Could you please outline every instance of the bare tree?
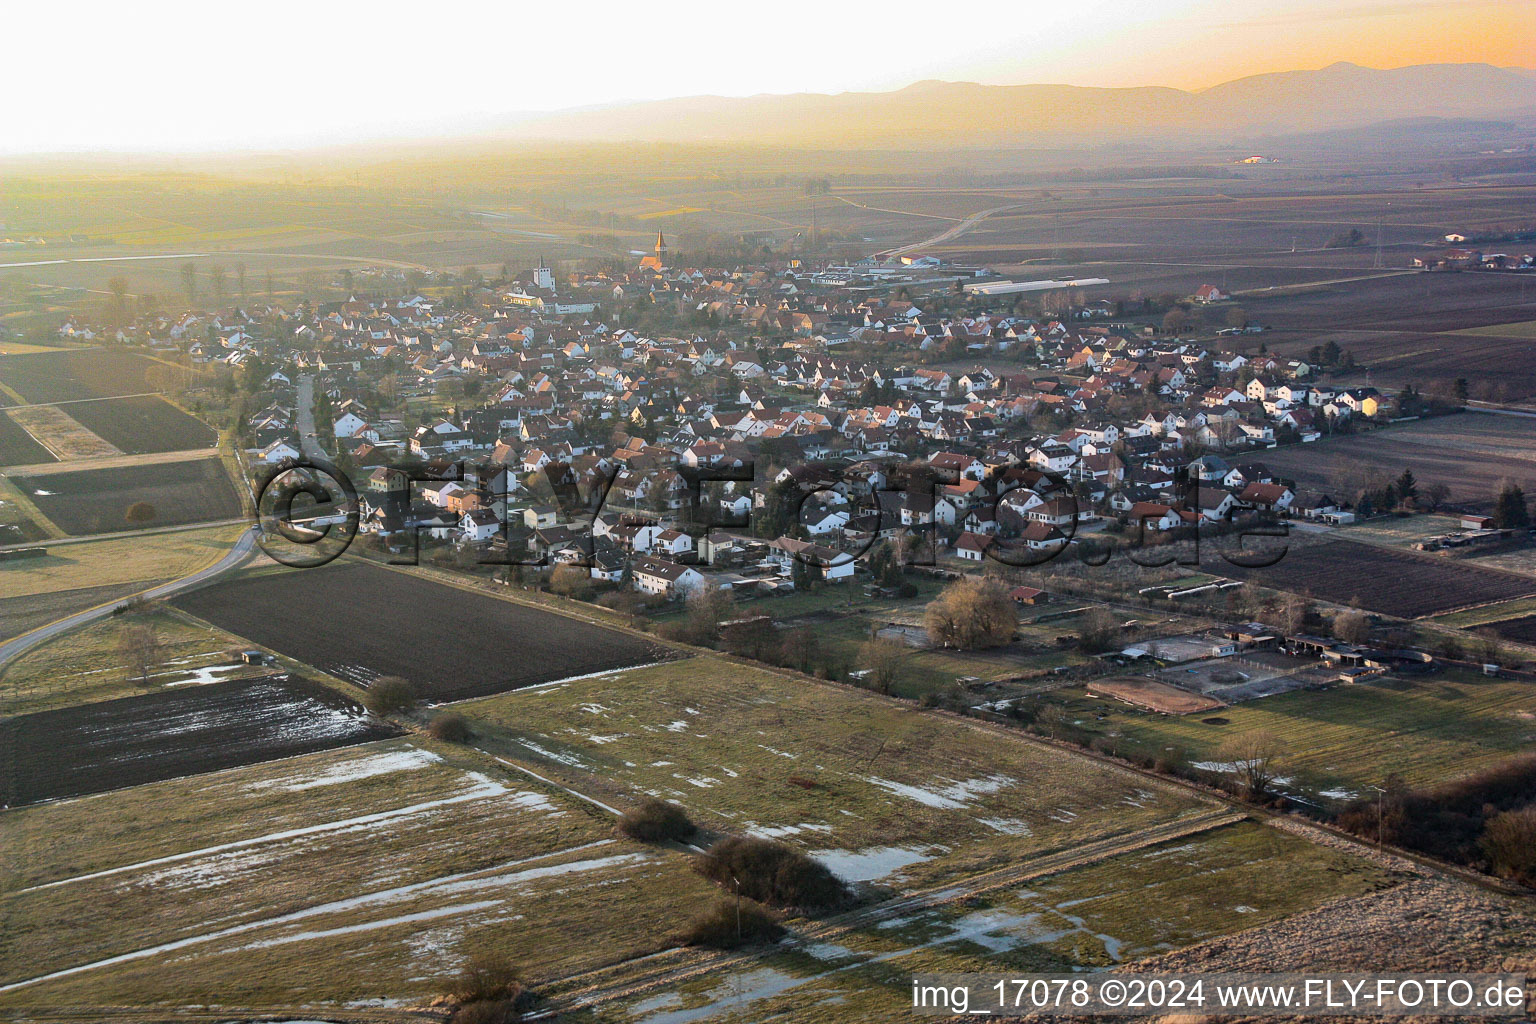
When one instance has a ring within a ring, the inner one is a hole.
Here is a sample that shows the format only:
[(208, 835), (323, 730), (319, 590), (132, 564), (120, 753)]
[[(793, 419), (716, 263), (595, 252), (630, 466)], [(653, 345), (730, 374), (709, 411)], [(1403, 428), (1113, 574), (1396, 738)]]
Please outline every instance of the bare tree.
[(1292, 635), (1302, 632), (1308, 618), (1312, 611), (1311, 606), (1303, 597), (1292, 595), (1285, 598), (1279, 613), (1279, 624), (1287, 635)]
[(869, 671), (869, 680), (872, 686), (882, 694), (890, 694), (898, 680), (905, 663), (908, 652), (905, 644), (892, 638), (880, 638), (876, 637), (866, 642), (860, 649), (860, 665)]
[(1441, 482), (1433, 482), (1424, 487), (1421, 493), (1421, 498), (1426, 508), (1431, 511), (1435, 511), (1448, 500), (1451, 490), (1449, 486)]
[(1484, 627), (1476, 632), (1477, 640), (1474, 650), (1481, 663), (1498, 665), (1503, 663), (1504, 653), (1498, 634), (1490, 627)]
[(1278, 765), (1288, 752), (1285, 742), (1268, 730), (1256, 729), (1234, 735), (1223, 742), (1216, 752), (1218, 760), (1229, 762), (1243, 783), (1247, 796), (1256, 799), (1265, 796), (1276, 777)]
[(1339, 613), (1334, 619), (1333, 630), (1335, 637), (1346, 643), (1358, 645), (1363, 644), (1370, 638), (1370, 621), (1364, 612), (1352, 610)]
[(151, 673), (164, 659), (164, 646), (153, 626), (146, 623), (135, 623), (125, 627), (118, 638), (118, 651), (130, 679), (136, 679), (141, 686), (148, 686)]
[(114, 325), (120, 328), (125, 325), (127, 314), (127, 295), (129, 284), (127, 278), (120, 276), (114, 276), (107, 281), (108, 289), (112, 296), (112, 314)]
[(180, 271), (184, 289), (187, 295), (188, 305), (195, 305), (197, 295), (197, 281), (195, 265), (190, 261), (182, 264)]

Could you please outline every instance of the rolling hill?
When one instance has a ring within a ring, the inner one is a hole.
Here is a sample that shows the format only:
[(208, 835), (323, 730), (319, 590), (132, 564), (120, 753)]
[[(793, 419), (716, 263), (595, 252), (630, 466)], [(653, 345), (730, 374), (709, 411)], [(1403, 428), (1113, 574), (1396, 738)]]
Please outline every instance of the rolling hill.
[(698, 96), (537, 116), (508, 128), (512, 137), (564, 142), (627, 141), (917, 148), (1011, 144), (1059, 144), (1071, 140), (1235, 139), (1346, 128), (1408, 118), (1476, 118), (1536, 114), (1536, 78), (1529, 71), (1482, 64), (1436, 64), (1381, 70), (1341, 62), (1319, 70), (1254, 75), (1195, 92), (1160, 87), (1098, 88), (1052, 85), (1001, 86), (925, 80), (894, 92), (868, 93), (765, 95), (739, 98)]

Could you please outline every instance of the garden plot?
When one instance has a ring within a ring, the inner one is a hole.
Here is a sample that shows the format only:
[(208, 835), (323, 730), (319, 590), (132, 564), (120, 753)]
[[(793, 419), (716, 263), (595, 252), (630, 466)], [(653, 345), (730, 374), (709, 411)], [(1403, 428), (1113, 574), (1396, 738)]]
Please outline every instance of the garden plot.
[(1024, 857), (1091, 839), (1126, 834), (1210, 809), (1194, 797), (1114, 768), (1039, 746), (1002, 730), (903, 708), (854, 689), (813, 683), (707, 656), (679, 663), (568, 682), (468, 704), (463, 713), (493, 728), (489, 740), (498, 750), (546, 763), (549, 771), (621, 806), (643, 792), (679, 802), (708, 830), (773, 836), (798, 845), (865, 880), (914, 884), (1010, 857)]
[(290, 1006), (297, 991), (307, 1005), (375, 999), (423, 1001), (445, 990), (469, 956), (488, 951), (512, 958), (537, 978), (650, 951), (712, 891), (682, 859), (618, 840), (607, 815), (596, 815), (464, 749), (397, 739), (223, 772), (197, 780), (173, 780), (114, 794), (8, 812), (4, 823), (21, 850), (48, 854), (4, 877), (3, 911), (17, 927), (0, 968), (0, 1006), (225, 1003)]

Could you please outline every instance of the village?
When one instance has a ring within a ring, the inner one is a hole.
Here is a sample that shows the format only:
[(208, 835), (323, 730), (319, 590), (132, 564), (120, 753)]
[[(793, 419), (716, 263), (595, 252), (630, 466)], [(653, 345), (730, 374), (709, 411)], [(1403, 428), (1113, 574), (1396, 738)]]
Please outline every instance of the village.
[[(1277, 610), (1289, 631), (1241, 621), (1222, 571), (1263, 569), (1242, 538), (1324, 530), (1393, 511), (1445, 504), (1445, 486), (1358, 477), (1313, 489), (1265, 466), (1265, 453), (1454, 410), (1442, 400), (1327, 382), (1353, 358), (1331, 342), (1300, 359), (1234, 351), (1230, 339), (1263, 333), (1220, 288), (1208, 284), (1158, 316), (1120, 317), (1128, 303), (1082, 300), (1075, 281), (1015, 282), (922, 255), (878, 256), (833, 266), (793, 258), (721, 269), (672, 255), (660, 234), (652, 252), (630, 268), (534, 268), (495, 283), (415, 280), (421, 292), (387, 298), (406, 283), (397, 271), (349, 272), (347, 301), (152, 318), (99, 340), (167, 349), (238, 382), (231, 423), (251, 485), (260, 488), (304, 464), (334, 465), (354, 482), (359, 549), (391, 562), (465, 569), (665, 622), (718, 593), (711, 636), (756, 652), (782, 610), (781, 633), (820, 607), (920, 598), (917, 611), (860, 619), (871, 636), (930, 649), (936, 640), (916, 619), (943, 579), (999, 578), (1019, 612), (1022, 632), (999, 638), (1017, 671), (971, 676), (963, 660), (928, 673), (926, 691), (1001, 714), (1066, 642), (1074, 653), (1052, 671), (1096, 678), (1095, 693), (1156, 711), (1186, 714), (1244, 700), (1420, 667), (1424, 658), (1331, 617)], [(1114, 557), (1198, 574), (1181, 584), (1132, 588), (1181, 611), (1084, 639), (1085, 628), (1048, 643), (1049, 622), (1111, 607), (1128, 588), (1123, 577), (1055, 596), (1026, 573), (1058, 560), (1090, 568)], [(1420, 551), (1519, 543), (1512, 525), (1469, 514), (1457, 529), (1419, 542)], [(871, 651), (864, 648), (818, 670), (863, 681)], [(1222, 658), (1265, 652), (1241, 671)], [(95, 329), (71, 320), (60, 332), (73, 337)]]
[[(786, 571), (763, 585), (786, 586), (797, 541), (840, 553), (867, 551), (872, 540), (914, 534), (949, 558), (978, 562), (1024, 547), (1036, 558), (1111, 523), (1161, 534), (1229, 524), (1248, 513), (1347, 521), (1356, 496), (1301, 490), (1265, 468), (1256, 453), (1427, 411), (1427, 400), (1325, 383), (1325, 370), (1349, 361), (1334, 345), (1316, 352), (1316, 362), (1236, 354), (1144, 324), (1112, 321), (1113, 302), (1074, 304), (1069, 282), (1042, 303), (1065, 314), (1027, 314), (1015, 289), (961, 293), (923, 281), (948, 271), (931, 258), (872, 259), (833, 275), (795, 260), (723, 270), (672, 265), (660, 236), (654, 254), (623, 274), (572, 272), (564, 282), (543, 265), (495, 288), (466, 289), (457, 309), (420, 295), (159, 319), (117, 332), (114, 341), (176, 347), (198, 364), (238, 367), (246, 392), (236, 428), (251, 464), (274, 467), (306, 455), (336, 459), (363, 491), (362, 531), (386, 538), (414, 534), (434, 541), (525, 546), (539, 564), (581, 561), (601, 580), (617, 580), (621, 556), (643, 556), (634, 587), (671, 596), (726, 560), (739, 563), (745, 536), (717, 536), (795, 489), (792, 522), (770, 514), (782, 535), (758, 536)], [(1192, 305), (1242, 314), (1211, 285), (1189, 299)], [(1189, 316), (1176, 308), (1164, 320), (1188, 333)], [(89, 329), (71, 320), (61, 333), (90, 339)], [(309, 382), (315, 409), (299, 408), (302, 382)], [(852, 567), (824, 565), (821, 574), (844, 579)], [(421, 483), (401, 489), (407, 465)], [(646, 329), (669, 318), (676, 331)], [(299, 431), (312, 411), (317, 430)]]
[[(879, 1024), (912, 1016), (1101, 1014), (1096, 1007), (984, 1002), (1025, 976), (1099, 989), (1174, 976), (1269, 991), (1289, 977), (1498, 978), (1510, 1009), (1536, 966), (1536, 288), (1536, 69), (1525, 68), (1532, 11), (1355, 2), (1308, 14), (1190, 10), (884, 10), (601, 11), (570, 33), (572, 11), (450, 5), (405, 42), (470, 33), (470, 47), (410, 46), (412, 74), (359, 81), (355, 56), (402, 52), (399, 20), (337, 7), (225, 26), (205, 10), (83, 20), (46, 7), (21, 12), (21, 69), (51, 83), (59, 63), (127, 68), (107, 99), (65, 83), (0, 141), (0, 850), (0, 1018), (312, 1024)], [(227, 78), (231, 38), (241, 53), (343, 52), (244, 89), (183, 87)], [(1168, 1021), (1223, 1010), (1149, 1004), (1135, 1012)], [(830, 61), (808, 32), (852, 43)]]

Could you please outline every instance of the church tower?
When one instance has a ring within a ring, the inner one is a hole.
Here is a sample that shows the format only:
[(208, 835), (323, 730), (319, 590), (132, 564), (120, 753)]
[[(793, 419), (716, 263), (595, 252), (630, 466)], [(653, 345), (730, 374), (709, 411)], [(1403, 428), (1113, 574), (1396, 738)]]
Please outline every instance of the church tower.
[(658, 270), (665, 268), (667, 261), (667, 249), (662, 232), (658, 231), (654, 255), (643, 258), (640, 267)]

